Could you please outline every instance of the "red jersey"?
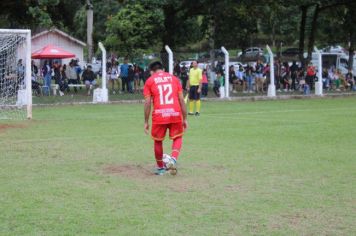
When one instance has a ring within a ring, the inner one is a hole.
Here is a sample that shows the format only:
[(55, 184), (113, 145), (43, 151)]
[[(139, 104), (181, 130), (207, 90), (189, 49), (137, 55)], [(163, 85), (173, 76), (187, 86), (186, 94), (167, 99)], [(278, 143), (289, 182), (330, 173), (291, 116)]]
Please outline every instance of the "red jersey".
[(180, 105), (179, 100), (179, 94), (182, 93), (182, 87), (178, 79), (174, 76), (168, 73), (164, 72), (157, 72), (147, 79), (146, 84), (145, 82), (143, 93), (145, 98), (150, 97), (152, 98), (153, 102), (152, 123), (157, 124), (165, 124), (182, 122), (182, 114)]

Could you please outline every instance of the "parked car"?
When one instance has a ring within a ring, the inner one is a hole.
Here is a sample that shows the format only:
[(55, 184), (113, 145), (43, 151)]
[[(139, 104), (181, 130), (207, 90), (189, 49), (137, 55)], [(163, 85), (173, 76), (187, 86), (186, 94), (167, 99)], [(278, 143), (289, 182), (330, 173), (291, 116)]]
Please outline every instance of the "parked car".
[(346, 49), (339, 45), (335, 45), (337, 46), (329, 46), (321, 50), (324, 52), (331, 53), (337, 53), (348, 54), (348, 51)]
[(241, 55), (243, 57), (256, 57), (263, 56), (264, 52), (265, 51), (261, 48), (257, 47), (250, 47), (252, 48), (248, 48), (243, 51)]
[(287, 56), (291, 57), (294, 56), (298, 56), (299, 54), (299, 48), (288, 48), (284, 50), (283, 50), (281, 54), (281, 56)]

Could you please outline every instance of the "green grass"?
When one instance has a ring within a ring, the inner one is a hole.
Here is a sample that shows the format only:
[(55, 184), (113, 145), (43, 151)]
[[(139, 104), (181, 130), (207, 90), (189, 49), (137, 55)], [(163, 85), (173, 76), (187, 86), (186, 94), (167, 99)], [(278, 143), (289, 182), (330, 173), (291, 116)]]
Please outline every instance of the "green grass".
[[(178, 175), (157, 177), (150, 174), (154, 166), (153, 144), (150, 138), (143, 133), (143, 104), (62, 106), (46, 108), (34, 108), (34, 121), (10, 122), (13, 126), (21, 124), (22, 128), (0, 129), (0, 235), (320, 235), (355, 235), (356, 201), (356, 119), (355, 96), (349, 98), (251, 102), (203, 102), (201, 117), (189, 117), (189, 129), (185, 134)], [(170, 141), (165, 141), (165, 153), (170, 149)]]

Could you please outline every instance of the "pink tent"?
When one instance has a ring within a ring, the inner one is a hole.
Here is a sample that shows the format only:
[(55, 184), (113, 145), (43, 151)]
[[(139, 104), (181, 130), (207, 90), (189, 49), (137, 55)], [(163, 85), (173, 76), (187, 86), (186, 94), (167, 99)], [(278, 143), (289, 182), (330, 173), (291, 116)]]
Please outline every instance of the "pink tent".
[(43, 48), (32, 53), (32, 59), (56, 59), (71, 58), (75, 57), (75, 54), (68, 52), (61, 48), (50, 44)]

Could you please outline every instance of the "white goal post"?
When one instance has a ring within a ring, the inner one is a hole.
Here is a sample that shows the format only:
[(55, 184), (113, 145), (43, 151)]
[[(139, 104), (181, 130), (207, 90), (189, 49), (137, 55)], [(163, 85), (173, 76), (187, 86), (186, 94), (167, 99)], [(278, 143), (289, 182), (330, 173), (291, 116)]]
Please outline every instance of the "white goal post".
[(32, 119), (32, 92), (31, 69), (31, 30), (13, 29), (0, 29), (0, 119), (23, 119), (25, 118)]

